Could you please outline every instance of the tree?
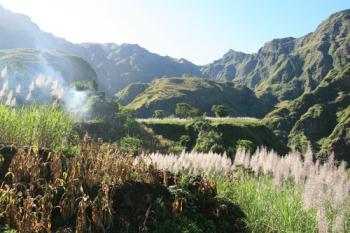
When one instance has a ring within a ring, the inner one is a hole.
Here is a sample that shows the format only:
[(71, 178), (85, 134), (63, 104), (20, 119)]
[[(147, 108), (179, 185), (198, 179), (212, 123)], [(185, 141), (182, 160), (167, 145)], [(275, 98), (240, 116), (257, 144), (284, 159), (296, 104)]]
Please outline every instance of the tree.
[(155, 110), (153, 116), (155, 118), (163, 119), (165, 117), (165, 113), (164, 110)]
[(225, 117), (229, 115), (229, 111), (227, 107), (223, 105), (213, 105), (211, 109), (211, 110), (215, 115), (217, 117)]
[(181, 146), (186, 148), (187, 149), (189, 148), (191, 143), (191, 139), (189, 135), (182, 135), (179, 140), (179, 142)]
[(198, 116), (199, 112), (199, 110), (186, 103), (180, 103), (176, 104), (175, 114), (179, 117), (181, 117), (185, 118)]
[(208, 131), (201, 131), (198, 135), (198, 136), (195, 147), (194, 148), (195, 151), (202, 152), (206, 153), (210, 151), (216, 153), (224, 153), (225, 149), (223, 145), (222, 144), (222, 134), (219, 133), (213, 130)]

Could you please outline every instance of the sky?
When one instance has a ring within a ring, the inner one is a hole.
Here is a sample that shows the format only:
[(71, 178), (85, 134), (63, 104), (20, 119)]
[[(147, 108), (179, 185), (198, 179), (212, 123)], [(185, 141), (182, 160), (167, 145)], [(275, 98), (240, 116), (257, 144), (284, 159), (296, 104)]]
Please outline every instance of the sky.
[(220, 57), (230, 49), (250, 53), (256, 52), (267, 41), (288, 36), (299, 37), (315, 30), (318, 24), (334, 12), (350, 8), (350, 0), (194, 0), (0, 0), (0, 4), (11, 11), (28, 15), (42, 30), (47, 31), (75, 43), (88, 42), (97, 42), (101, 43), (112, 42), (119, 44), (124, 43), (138, 44), (152, 52), (177, 58), (185, 58), (199, 65), (207, 64)]

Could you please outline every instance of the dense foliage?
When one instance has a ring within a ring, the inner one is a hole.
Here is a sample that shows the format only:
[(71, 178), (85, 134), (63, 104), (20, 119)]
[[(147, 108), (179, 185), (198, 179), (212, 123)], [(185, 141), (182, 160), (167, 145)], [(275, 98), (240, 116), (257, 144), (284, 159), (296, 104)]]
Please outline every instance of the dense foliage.
[(0, 103), (0, 142), (22, 146), (27, 145), (50, 148), (61, 148), (70, 144), (73, 136), (72, 128), (74, 121), (66, 112), (58, 107), (52, 106), (32, 106), (16, 108), (10, 108)]

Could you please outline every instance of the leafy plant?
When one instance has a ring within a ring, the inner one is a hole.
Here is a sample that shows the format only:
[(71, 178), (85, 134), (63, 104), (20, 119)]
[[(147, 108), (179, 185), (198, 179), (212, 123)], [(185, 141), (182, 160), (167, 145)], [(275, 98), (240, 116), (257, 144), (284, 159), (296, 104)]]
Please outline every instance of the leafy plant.
[(225, 117), (229, 115), (229, 111), (228, 108), (223, 105), (213, 105), (211, 109), (211, 110), (215, 115), (217, 117)]
[(165, 117), (165, 113), (164, 110), (155, 110), (153, 116), (155, 118), (159, 119), (163, 119)]
[(122, 138), (119, 143), (119, 147), (122, 152), (129, 154), (136, 155), (141, 153), (143, 144), (142, 140), (139, 139), (135, 137), (128, 136)]
[(199, 110), (186, 103), (180, 103), (176, 104), (175, 114), (179, 117), (181, 117), (185, 118), (198, 116), (199, 112)]

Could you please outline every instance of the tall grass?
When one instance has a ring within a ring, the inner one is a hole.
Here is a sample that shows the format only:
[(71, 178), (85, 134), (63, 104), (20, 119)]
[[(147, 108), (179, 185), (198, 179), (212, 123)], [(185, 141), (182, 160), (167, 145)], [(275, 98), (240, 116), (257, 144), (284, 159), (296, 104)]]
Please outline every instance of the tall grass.
[[(237, 152), (234, 164), (248, 169), (254, 174), (253, 178), (239, 182), (243, 185), (235, 187), (238, 191), (252, 183), (255, 188), (245, 192), (246, 197), (252, 196), (252, 192), (259, 193), (252, 201), (247, 203), (247, 209), (254, 208), (261, 203), (266, 203), (265, 208), (269, 208), (270, 204), (275, 205), (279, 203), (284, 203), (273, 211), (269, 211), (271, 216), (280, 212), (284, 213), (288, 213), (288, 218), (293, 219), (293, 211), (297, 202), (300, 210), (304, 211), (303, 216), (314, 216), (312, 221), (307, 224), (310, 226), (316, 226), (314, 230), (300, 227), (298, 231), (291, 232), (350, 232), (350, 177), (345, 162), (341, 162), (340, 165), (336, 165), (334, 159), (334, 155), (330, 155), (329, 160), (321, 164), (321, 161), (315, 160), (310, 148), (304, 155), (294, 152), (282, 157), (271, 151), (264, 149), (259, 149), (251, 156), (242, 149)], [(283, 200), (283, 196), (275, 195), (282, 192), (283, 193), (289, 192), (288, 199)], [(245, 206), (246, 200), (239, 198), (236, 200), (241, 205)], [(266, 213), (255, 219), (258, 223), (268, 213)], [(275, 222), (274, 228), (278, 228), (282, 222), (274, 221), (271, 223)], [(292, 225), (303, 225), (296, 219)], [(271, 193), (267, 196), (263, 194), (269, 189), (266, 193)], [(266, 224), (270, 229), (270, 223)], [(297, 201), (295, 201), (295, 197), (298, 197)], [(257, 230), (253, 224), (253, 229)], [(264, 208), (262, 205), (259, 209)], [(269, 179), (265, 180), (267, 176)]]
[(14, 108), (10, 108), (0, 103), (0, 143), (13, 144), (21, 146), (26, 145), (42, 147), (57, 148), (67, 143), (68, 139), (72, 132), (73, 120), (65, 111), (55, 106), (29, 106)]
[(314, 159), (311, 150), (302, 155), (295, 151), (285, 156), (280, 156), (273, 151), (269, 151), (264, 148), (260, 148), (253, 155), (241, 149), (236, 153), (234, 164), (227, 157), (212, 153), (208, 154), (194, 152), (177, 155), (150, 154), (143, 159), (147, 162), (155, 164), (158, 169), (167, 170), (176, 173), (186, 172), (195, 175), (200, 175), (217, 182), (217, 190), (220, 197), (228, 200), (239, 206), (246, 215), (245, 221), (248, 231), (257, 232), (338, 232), (350, 232), (350, 177), (344, 161), (337, 166), (332, 154), (327, 162), (322, 162)]
[(255, 177), (242, 170), (240, 176), (234, 182), (229, 180), (219, 179), (217, 183), (218, 193), (221, 198), (225, 198), (239, 205), (246, 216), (244, 220), (249, 232), (289, 232), (298, 233), (317, 232), (316, 217), (316, 212), (313, 210), (307, 210), (303, 208), (302, 191), (294, 182), (286, 182), (277, 188), (274, 186), (272, 177), (266, 176)]
[(221, 155), (213, 153), (208, 153), (192, 152), (188, 153), (184, 151), (180, 155), (172, 154), (165, 155), (158, 153), (153, 153), (146, 156), (140, 157), (148, 164), (153, 164), (159, 169), (163, 170), (167, 170), (173, 173), (180, 173), (185, 172), (195, 176), (201, 176), (209, 178), (219, 177), (231, 175), (229, 174), (233, 172), (233, 164), (230, 158), (225, 155)]

